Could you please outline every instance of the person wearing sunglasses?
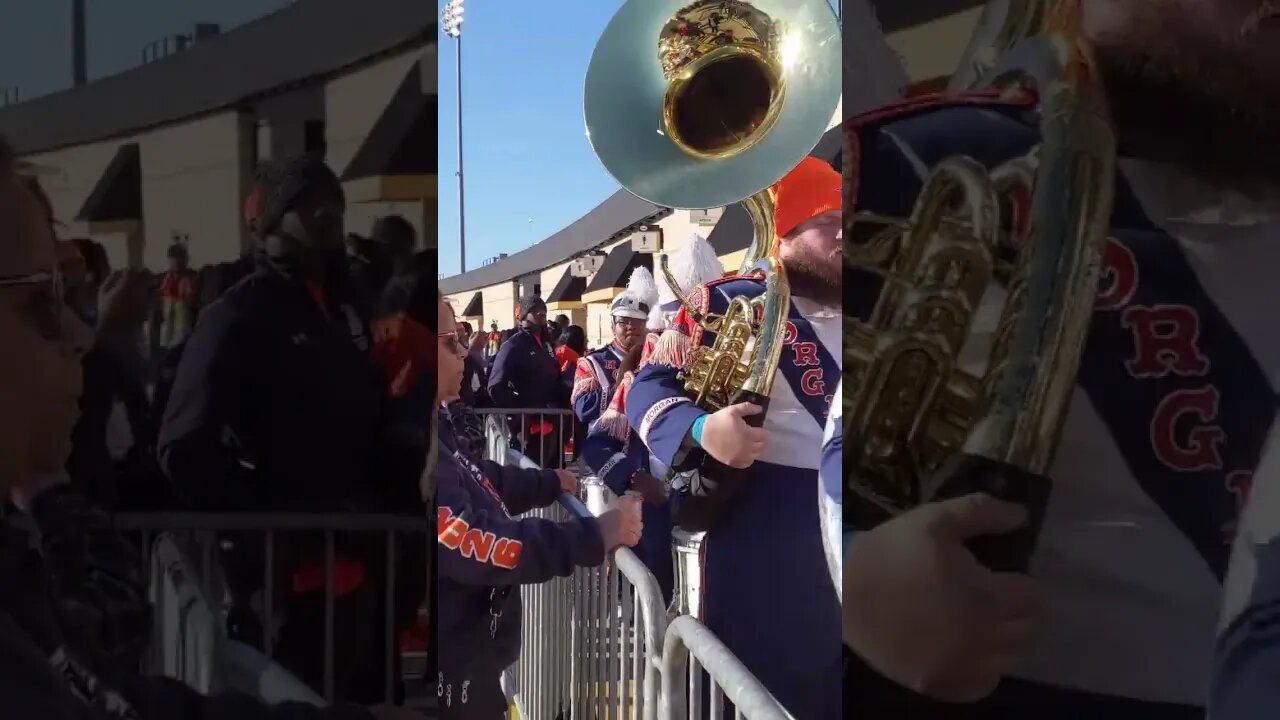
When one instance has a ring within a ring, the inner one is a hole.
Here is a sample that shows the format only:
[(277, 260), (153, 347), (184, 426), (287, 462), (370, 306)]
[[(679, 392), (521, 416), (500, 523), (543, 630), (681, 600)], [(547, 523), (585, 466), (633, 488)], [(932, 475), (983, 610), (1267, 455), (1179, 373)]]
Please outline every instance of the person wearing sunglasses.
[[(481, 459), (459, 447), (450, 419), (441, 412), (437, 441), (440, 446), (436, 474), (437, 512), (438, 694), (442, 716), (450, 720), (494, 720), (505, 717), (508, 705), (500, 685), (500, 674), (520, 656), (522, 610), (519, 585), (534, 585), (571, 574), (575, 568), (601, 565), (609, 551), (638, 543), (643, 527), (638, 498), (629, 497), (599, 517), (577, 518), (560, 523), (540, 518), (521, 518), (522, 513), (555, 503), (561, 494), (575, 492), (577, 480), (568, 470), (522, 468)], [(438, 294), (438, 341), (437, 408), (460, 391), (467, 349), (457, 340), (453, 308)]]

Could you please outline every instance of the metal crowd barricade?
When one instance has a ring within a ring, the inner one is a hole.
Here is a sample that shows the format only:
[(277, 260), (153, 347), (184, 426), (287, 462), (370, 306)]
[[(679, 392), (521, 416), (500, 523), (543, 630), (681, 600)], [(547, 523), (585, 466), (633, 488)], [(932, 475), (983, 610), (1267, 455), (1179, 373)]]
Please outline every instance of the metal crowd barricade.
[[(478, 408), (473, 411), (485, 420), (486, 442), (491, 441), (495, 436), (490, 430), (489, 423), (495, 423), (508, 447), (515, 450), (540, 467), (563, 468), (567, 466), (564, 449), (566, 444), (573, 439), (576, 419), (571, 409), (557, 408)], [(513, 434), (510, 429), (515, 425), (519, 430)], [(495, 458), (490, 447), (490, 458)], [(547, 462), (548, 457), (553, 459), (552, 463)]]
[[(401, 652), (395, 626), (398, 538), (419, 536), (427, 548), (429, 518), (382, 515), (242, 514), (216, 513), (148, 513), (114, 515), (111, 523), (116, 530), (141, 535), (142, 566), (152, 568), (151, 594), (155, 619), (150, 649), (143, 670), (172, 676), (206, 693), (232, 686), (272, 702), (294, 700), (322, 704), (335, 699), (335, 647), (336, 547), (338, 535), (361, 534), (379, 538), (385, 562), (381, 589), (383, 606), (382, 648), (384, 665), (383, 698), (389, 704), (394, 702), (397, 679), (392, 669), (407, 666), (416, 659)], [(274, 661), (281, 577), (276, 563), (279, 539), (297, 533), (323, 534), (324, 616), (323, 643), (323, 687), (315, 692)], [(263, 585), (254, 603), (263, 628), (261, 650), (227, 638), (223, 627), (227, 614), (227, 591), (222, 578), (220, 533), (262, 533)], [(404, 677), (406, 700), (428, 707), (426, 678)], [(415, 680), (420, 688), (417, 696), (410, 690)]]
[[(617, 549), (607, 568), (579, 568), (572, 576), (521, 588), (524, 608), (521, 657), (512, 669), (515, 702), (523, 720), (554, 720), (567, 717), (618, 720), (688, 720), (701, 717), (702, 703), (693, 703), (691, 716), (687, 697), (701, 697), (703, 679), (710, 679), (710, 716), (718, 720), (726, 697), (734, 703), (736, 716), (753, 720), (787, 720), (791, 717), (740, 661), (703, 625), (688, 615), (675, 618), (670, 624), (655, 577), (629, 548)], [(616, 497), (595, 477), (586, 477), (580, 487), (587, 502), (563, 494), (557, 504), (525, 515), (561, 522), (602, 512)], [(537, 469), (538, 465), (511, 446), (508, 424), (498, 418), (525, 411), (496, 409), (487, 411), (486, 446), (490, 460)], [(702, 536), (685, 537), (678, 545), (685, 552), (696, 552)], [(686, 570), (697, 570), (697, 564), (681, 563)]]

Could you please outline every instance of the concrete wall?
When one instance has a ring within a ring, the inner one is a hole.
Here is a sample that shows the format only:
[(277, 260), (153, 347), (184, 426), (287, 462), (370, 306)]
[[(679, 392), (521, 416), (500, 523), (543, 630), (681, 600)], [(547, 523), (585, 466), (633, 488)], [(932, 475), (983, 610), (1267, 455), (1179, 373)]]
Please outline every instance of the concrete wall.
[(124, 139), (95, 143), (29, 156), (25, 159), (39, 165), (56, 169), (56, 173), (38, 178), (53, 206), (55, 215), (66, 227), (61, 233), (63, 237), (89, 237), (103, 244), (113, 267), (127, 266), (129, 254), (128, 239), (124, 234), (91, 235), (87, 224), (75, 221), (75, 217), (121, 145), (131, 141)]
[[(325, 87), (324, 105), (326, 126), (327, 160), (336, 173), (342, 175), (414, 63), (421, 63), (428, 49), (420, 48), (378, 62), (332, 80)], [(348, 232), (367, 234), (378, 217), (393, 214), (403, 215), (417, 230), (420, 247), (435, 247), (437, 235), (434, 202), (370, 202), (349, 204), (346, 221)]]
[(143, 260), (146, 267), (157, 270), (167, 267), (166, 253), (175, 235), (187, 237), (192, 267), (236, 259), (247, 240), (242, 215), (243, 202), (252, 173), (247, 150), (251, 143), (251, 128), (246, 118), (236, 113), (224, 113), (191, 122), (169, 126), (139, 136), (142, 173), (145, 238)]
[[(114, 268), (136, 263), (156, 271), (167, 267), (166, 252), (175, 235), (188, 238), (193, 266), (235, 259), (240, 251), (244, 230), (241, 220), (242, 200), (250, 177), (248, 167), (248, 138), (245, 120), (235, 112), (227, 112), (169, 126), (137, 135), (29, 156), (31, 162), (59, 169), (57, 174), (41, 178), (59, 219), (66, 224), (65, 237), (89, 237), (103, 244)], [(134, 239), (122, 234), (94, 235), (86, 224), (73, 220), (121, 145), (138, 142), (142, 176), (143, 225)]]

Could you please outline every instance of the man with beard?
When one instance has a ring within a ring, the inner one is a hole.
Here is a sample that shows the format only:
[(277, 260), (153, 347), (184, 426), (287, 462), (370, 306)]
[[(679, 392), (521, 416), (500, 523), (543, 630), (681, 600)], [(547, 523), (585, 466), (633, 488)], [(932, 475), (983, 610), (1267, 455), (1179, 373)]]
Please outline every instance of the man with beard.
[[(1055, 483), (1028, 576), (988, 572), (965, 548), (967, 538), (1008, 533), (1024, 523), (1023, 509), (979, 496), (928, 504), (855, 537), (844, 560), (845, 641), (851, 648), (845, 707), (894, 717), (1071, 718), (1203, 718), (1228, 551), (1273, 423), (1280, 350), (1274, 325), (1280, 294), (1272, 292), (1280, 222), (1277, 164), (1264, 149), (1280, 145), (1280, 28), (1274, 4), (1254, 0), (1091, 0), (1083, 4), (1085, 32), (1096, 49), (1119, 140), (1115, 201), (1100, 290), (1056, 461), (1049, 472)], [(857, 118), (849, 125), (860, 153), (856, 211), (907, 217), (926, 170), (948, 156), (968, 155), (991, 167), (1027, 153), (1039, 140), (1032, 99), (978, 95), (920, 100)], [(1247, 578), (1256, 543), (1271, 539), (1247, 531), (1236, 559)], [(1262, 607), (1244, 582), (1230, 610), (1248, 614)]]
[[(839, 606), (824, 555), (818, 512), (818, 464), (829, 407), (840, 375), (842, 231), (841, 226), (841, 177), (830, 165), (808, 157), (778, 183), (776, 223), (781, 257), (793, 289), (780, 360), (762, 429), (748, 423), (762, 408), (740, 403), (709, 414), (686, 396), (680, 374), (691, 349), (712, 345), (715, 334), (699, 327), (683, 308), (655, 346), (650, 363), (635, 376), (626, 403), (627, 419), (656, 457), (677, 472), (699, 467), (706, 455), (733, 468), (749, 468), (743, 481), (711, 488), (704, 502), (719, 505), (710, 527), (686, 529), (707, 531), (703, 543), (702, 619), (797, 720), (821, 720), (840, 716)], [(688, 300), (697, 312), (723, 314), (734, 297), (759, 298), (765, 287), (763, 276), (753, 274), (714, 281), (693, 288)]]

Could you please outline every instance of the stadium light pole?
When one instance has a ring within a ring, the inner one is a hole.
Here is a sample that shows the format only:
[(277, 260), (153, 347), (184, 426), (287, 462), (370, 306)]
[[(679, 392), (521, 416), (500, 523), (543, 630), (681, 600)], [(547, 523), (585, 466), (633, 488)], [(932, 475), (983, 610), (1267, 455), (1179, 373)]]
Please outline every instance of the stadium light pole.
[(466, 272), (464, 189), (463, 160), (462, 60), (461, 41), (461, 30), (464, 17), (464, 0), (449, 0), (442, 11), (441, 19), (444, 33), (455, 40), (456, 52), (457, 122), (457, 162), (459, 242), (461, 271)]

